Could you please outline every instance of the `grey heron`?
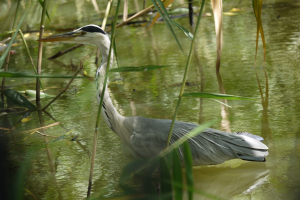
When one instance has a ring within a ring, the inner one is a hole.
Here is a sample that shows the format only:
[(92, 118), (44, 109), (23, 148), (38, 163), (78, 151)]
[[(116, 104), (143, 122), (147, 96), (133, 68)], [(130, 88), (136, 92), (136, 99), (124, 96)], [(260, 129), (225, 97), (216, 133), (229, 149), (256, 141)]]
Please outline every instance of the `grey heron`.
[[(126, 117), (121, 115), (114, 106), (110, 97), (109, 92), (105, 89), (102, 113), (102, 115), (106, 123), (110, 128), (114, 132), (120, 137), (125, 147), (136, 157), (149, 158), (157, 154), (164, 149), (167, 140), (169, 129), (171, 124), (171, 120), (146, 118), (137, 116), (131, 117)], [(189, 139), (194, 165), (203, 165), (218, 164), (231, 159), (239, 158), (244, 160), (264, 162), (265, 158), (268, 154), (268, 147), (261, 142), (262, 138), (245, 132), (230, 133), (209, 128), (194, 137)], [(100, 96), (102, 93), (104, 79), (108, 62), (112, 67), (113, 60), (113, 56), (108, 60), (110, 41), (108, 34), (98, 26), (91, 24), (70, 32), (41, 39), (40, 42), (51, 42), (58, 41), (66, 43), (94, 44), (100, 49), (102, 56), (102, 62), (95, 75), (96, 89), (96, 94), (99, 105), (100, 102)], [(171, 139), (171, 143), (182, 137), (193, 129), (199, 125), (185, 122), (177, 121), (176, 120)]]

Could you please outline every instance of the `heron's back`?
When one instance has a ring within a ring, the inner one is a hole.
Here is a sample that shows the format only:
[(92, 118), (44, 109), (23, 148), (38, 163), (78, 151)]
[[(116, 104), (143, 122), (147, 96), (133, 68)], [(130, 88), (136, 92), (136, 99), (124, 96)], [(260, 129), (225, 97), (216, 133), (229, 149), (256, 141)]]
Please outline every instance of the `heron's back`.
[[(194, 137), (189, 139), (189, 141), (194, 161), (194, 165), (199, 165), (218, 164), (230, 159), (239, 158), (246, 160), (257, 161), (265, 161), (264, 157), (268, 155), (268, 147), (256, 139), (253, 139), (251, 134), (240, 135), (233, 133), (229, 133), (209, 128)], [(130, 138), (130, 145), (133, 151), (138, 155), (145, 158), (150, 158), (162, 151), (165, 146), (171, 124), (171, 120), (159, 119), (154, 119), (139, 117), (130, 117), (125, 119), (124, 123), (132, 124), (131, 129), (132, 134)], [(198, 126), (198, 125), (186, 122), (176, 121), (174, 125), (173, 133), (171, 139), (171, 143), (174, 142)]]

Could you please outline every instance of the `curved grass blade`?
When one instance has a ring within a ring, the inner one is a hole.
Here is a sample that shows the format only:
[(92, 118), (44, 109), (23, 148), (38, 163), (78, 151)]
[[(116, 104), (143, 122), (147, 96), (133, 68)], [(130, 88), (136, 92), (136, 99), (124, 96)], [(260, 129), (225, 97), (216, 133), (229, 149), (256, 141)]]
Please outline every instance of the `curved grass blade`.
[(7, 48), (3, 54), (0, 58), (0, 67), (1, 69), (3, 65), (9, 50), (10, 50), (10, 48), (15, 39), (17, 34), (19, 31), (21, 25), (23, 21), (24, 20), (27, 13), (29, 9), (30, 5), (30, 3), (26, 10), (17, 27), (15, 33), (14, 33), (8, 46), (7, 47)]
[(36, 110), (36, 107), (23, 96), (19, 93), (16, 91), (12, 89), (5, 89), (4, 92), (4, 94), (7, 98), (8, 103), (19, 106), (28, 108), (30, 110)]
[[(151, 23), (148, 27), (146, 31), (147, 31), (153, 26), (160, 16), (161, 16), (159, 12), (158, 12), (154, 18), (153, 19)], [(166, 0), (168, 1), (164, 1), (164, 6), (167, 7), (175, 0)]]
[(174, 25), (180, 29), (188, 38), (192, 40), (194, 36), (192, 36), (194, 35), (182, 26), (177, 23), (178, 22), (172, 21), (171, 21)]
[(122, 67), (111, 69), (110, 68), (109, 72), (133, 72), (146, 71), (150, 71), (155, 70), (160, 68), (169, 67), (168, 65), (159, 66), (153, 65), (144, 65), (146, 66), (132, 67)]
[(15, 32), (15, 30), (10, 30), (12, 31), (7, 31), (1, 34), (0, 33), (0, 38), (5, 35), (10, 34)]
[[(182, 149), (184, 160), (186, 172), (186, 177), (187, 185), (188, 187), (193, 188), (193, 172), (192, 167), (193, 165), (192, 156), (191, 152), (190, 147), (187, 141), (185, 141), (182, 145)], [(192, 200), (193, 198), (193, 191), (190, 191), (189, 189), (188, 194), (189, 200)]]
[[(44, 7), (44, 2), (42, 0), (38, 0), (38, 1), (42, 7), (43, 9)], [(51, 21), (47, 10), (46, 9), (46, 14), (49, 21)]]
[(84, 78), (86, 77), (70, 76), (54, 75), (41, 75), (27, 74), (23, 73), (7, 72), (0, 72), (0, 77), (6, 77), (23, 78)]
[[(171, 171), (167, 164), (166, 157), (162, 157), (160, 160), (160, 185), (161, 193), (162, 195), (167, 194), (168, 194), (172, 193), (171, 176), (170, 171)], [(164, 198), (167, 199), (171, 200), (173, 199), (172, 196), (169, 196), (169, 198)]]
[(168, 28), (169, 28), (175, 39), (182, 52), (183, 52), (183, 50), (177, 37), (177, 35), (175, 31), (174, 26), (171, 22), (171, 20), (162, 2), (160, 1), (162, 0), (151, 0), (157, 10), (160, 14), (164, 20)]
[(175, 196), (175, 200), (182, 200), (183, 198), (183, 187), (178, 187), (178, 186), (173, 184), (174, 182), (177, 183), (181, 183), (183, 185), (182, 171), (181, 166), (181, 162), (179, 154), (177, 149), (176, 148), (173, 152), (173, 160), (172, 177), (173, 177), (172, 182), (174, 192)]
[(257, 99), (251, 98), (243, 97), (231, 95), (222, 94), (206, 93), (185, 93), (181, 96), (186, 97), (203, 98), (209, 98), (220, 99), (237, 100), (255, 100)]
[[(30, 59), (32, 65), (34, 70), (35, 74), (38, 75), (38, 73), (33, 61), (31, 54), (26, 41), (24, 37), (23, 33), (20, 28), (19, 32), (21, 36), (23, 42), (26, 50)], [(44, 88), (39, 78), (38, 77), (38, 81), (41, 86), (41, 87), (44, 92)], [(45, 94), (47, 98), (47, 94), (45, 92)]]
[(166, 144), (166, 147), (168, 147), (170, 142), (174, 126), (176, 118), (179, 108), (185, 85), (186, 79), (187, 79), (187, 75), (191, 60), (194, 49), (195, 41), (197, 32), (199, 27), (202, 14), (205, 2), (205, 0), (203, 0), (201, 4), (201, 7), (197, 21), (195, 30), (193, 39), (191, 44), (189, 53), (186, 66), (181, 87), (180, 92), (175, 110), (169, 132)]

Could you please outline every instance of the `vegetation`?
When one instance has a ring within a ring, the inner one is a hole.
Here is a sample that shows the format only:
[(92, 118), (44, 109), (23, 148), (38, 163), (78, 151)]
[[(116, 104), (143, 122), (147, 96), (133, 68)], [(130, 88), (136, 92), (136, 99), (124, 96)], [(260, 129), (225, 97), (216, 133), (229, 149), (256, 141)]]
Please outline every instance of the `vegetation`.
[[(111, 25), (111, 29), (106, 29), (108, 33), (111, 31), (112, 48), (117, 52), (115, 40), (116, 32), (116, 28), (123, 26), (133, 20), (148, 12), (151, 8), (157, 11), (157, 17), (153, 18), (153, 25), (160, 15), (165, 22), (180, 50), (184, 52), (177, 30), (182, 31), (191, 41), (184, 74), (182, 78), (181, 86), (165, 150), (158, 155), (149, 160), (134, 160), (124, 167), (120, 181), (120, 186), (123, 190), (122, 194), (109, 195), (109, 198), (120, 199), (162, 199), (182, 199), (186, 190), (188, 194), (188, 199), (193, 199), (193, 193), (197, 193), (212, 199), (222, 199), (218, 197), (195, 189), (193, 183), (192, 157), (187, 140), (212, 125), (215, 121), (208, 122), (203, 124), (196, 129), (190, 132), (187, 136), (170, 145), (170, 141), (172, 130), (181, 102), (182, 98), (203, 98), (243, 100), (247, 100), (252, 99), (237, 96), (221, 94), (206, 93), (202, 92), (196, 93), (184, 93), (185, 86), (187, 82), (187, 76), (192, 57), (194, 54), (195, 44), (199, 30), (204, 7), (208, 6), (204, 1), (188, 1), (200, 8), (193, 34), (187, 30), (189, 28), (180, 25), (171, 19), (168, 14), (167, 6), (174, 2), (174, 0), (151, 0), (153, 5), (143, 10), (128, 18), (124, 18), (123, 22), (118, 22), (119, 10), (122, 1), (118, 0), (115, 6), (117, 11), (110, 14), (114, 19)], [(1, 103), (4, 108), (12, 104), (25, 108), (25, 110), (36, 110), (39, 114), (42, 134), (46, 135), (44, 131), (45, 127), (42, 111), (46, 109), (53, 101), (43, 108), (40, 104), (40, 86), (44, 92), (41, 78), (71, 78), (71, 80), (63, 92), (58, 95), (54, 100), (58, 99), (67, 89), (74, 78), (87, 78), (84, 76), (77, 76), (83, 66), (76, 72), (74, 76), (58, 75), (41, 75), (42, 51), (42, 46), (40, 42), (38, 57), (38, 64), (36, 69), (33, 60), (33, 56), (20, 28), (28, 11), (28, 7), (18, 24), (16, 28), (12, 24), (12, 30), (0, 34), (1, 38), (12, 33), (11, 39), (6, 50), (0, 57), (0, 66), (6, 70), (0, 73), (0, 77), (3, 77), (2, 86), (2, 98)], [(18, 33), (20, 34), (34, 70), (33, 74), (25, 72), (21, 73), (9, 72), (8, 66), (10, 49)], [(5, 89), (5, 79), (10, 77), (21, 78), (37, 78), (36, 85), (36, 102), (37, 106), (35, 106), (18, 92), (12, 89)], [(221, 56), (223, 39), (222, 26), (222, 1), (215, 0), (211, 0), (215, 20), (217, 48), (216, 71), (218, 75), (220, 70)], [(34, 159), (34, 152), (38, 151), (42, 147), (35, 147), (30, 150), (29, 156), (23, 161), (18, 170), (15, 188), (16, 199), (22, 199), (24, 178), (31, 159)], [(90, 197), (93, 180), (92, 180), (96, 155), (98, 130), (101, 110), (101, 105), (99, 107), (95, 129), (93, 153), (92, 152), (88, 194), (89, 199), (107, 198), (106, 194), (96, 195)], [(257, 23), (256, 52), (258, 48), (259, 33), (262, 37), (265, 56), (265, 42), (261, 19), (261, 15), (262, 1), (257, 0), (253, 0), (253, 7)], [(136, 67), (121, 67), (109, 70), (111, 73), (122, 72), (129, 72), (138, 71), (142, 73), (147, 69), (147, 71), (160, 69), (168, 66), (156, 65), (147, 65)], [(41, 19), (39, 38), (43, 38), (43, 28), (45, 16), (50, 20), (52, 14), (47, 12), (47, 1), (38, 0), (43, 9)], [(132, 179), (139, 179), (144, 189), (138, 192), (136, 187), (127, 186), (128, 181)], [(49, 141), (46, 138), (43, 147), (49, 152), (49, 142), (54, 142), (64, 138), (72, 132), (67, 132), (56, 139)], [(181, 148), (184, 155), (184, 161), (180, 160), (178, 148)], [(19, 1), (15, 15), (15, 20), (17, 18), (20, 0)], [(184, 163), (185, 173), (182, 172), (181, 163)], [(112, 10), (110, 1), (106, 10)], [(24, 140), (25, 140), (37, 130), (33, 130)], [(26, 191), (30, 193), (34, 198), (34, 194), (30, 191)], [(51, 168), (51, 174), (56, 170)], [(108, 76), (107, 72), (104, 87)], [(186, 1), (185, 4), (179, 6), (187, 6)], [(129, 13), (125, 9), (123, 13)], [(78, 45), (72, 49), (81, 47)], [(27, 6), (31, 7), (30, 1)], [(106, 15), (105, 22), (109, 15)], [(49, 158), (51, 161), (51, 152)], [(22, 119), (26, 119), (25, 115)]]

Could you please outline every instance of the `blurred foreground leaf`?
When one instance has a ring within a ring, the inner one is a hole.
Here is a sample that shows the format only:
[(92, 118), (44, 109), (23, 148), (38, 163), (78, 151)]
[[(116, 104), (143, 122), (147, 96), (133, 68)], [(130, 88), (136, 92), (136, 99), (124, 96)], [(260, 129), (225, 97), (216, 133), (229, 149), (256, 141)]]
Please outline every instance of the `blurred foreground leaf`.
[[(166, 161), (166, 157), (164, 157), (160, 159), (160, 190), (161, 194), (172, 194), (172, 184), (171, 186), (172, 181), (170, 171), (171, 171), (169, 166), (168, 166)], [(173, 200), (172, 196), (169, 196), (169, 197), (165, 199)]]
[(237, 100), (255, 100), (257, 99), (251, 98), (243, 97), (231, 95), (222, 94), (206, 93), (185, 93), (181, 96), (186, 97), (203, 98), (209, 98), (220, 99)]
[(122, 67), (111, 69), (110, 68), (109, 72), (131, 72), (146, 71), (150, 71), (161, 68), (168, 67), (170, 66), (166, 65), (164, 66), (148, 65), (144, 65), (146, 66), (132, 67)]
[(183, 198), (183, 187), (179, 187), (179, 186), (173, 184), (174, 182), (182, 184), (183, 182), (182, 171), (181, 166), (181, 162), (180, 157), (178, 152), (179, 151), (175, 149), (173, 152), (173, 160), (172, 179), (173, 177), (172, 182), (173, 188), (175, 196), (175, 200), (182, 200)]
[[(182, 148), (185, 166), (186, 172), (186, 180), (187, 186), (193, 188), (193, 171), (192, 169), (193, 163), (192, 159), (193, 160), (190, 147), (187, 141), (182, 144)], [(188, 190), (188, 199), (191, 200), (193, 199), (193, 191)]]
[(4, 93), (7, 99), (9, 105), (10, 104), (11, 104), (19, 106), (28, 108), (30, 110), (36, 110), (36, 107), (23, 96), (19, 93), (16, 91), (12, 89), (6, 89), (5, 88)]

